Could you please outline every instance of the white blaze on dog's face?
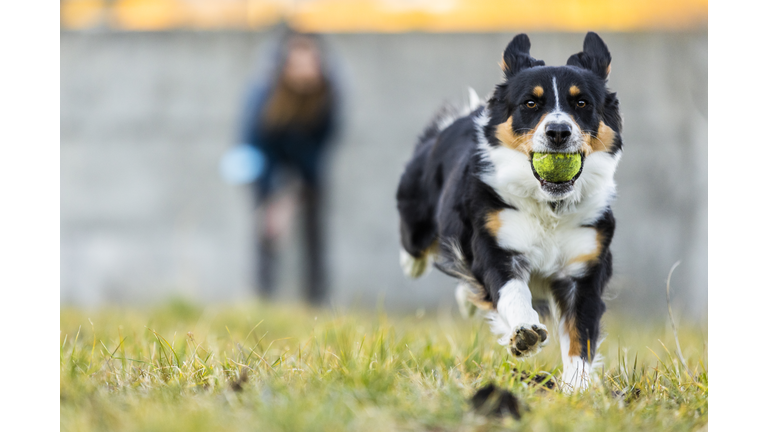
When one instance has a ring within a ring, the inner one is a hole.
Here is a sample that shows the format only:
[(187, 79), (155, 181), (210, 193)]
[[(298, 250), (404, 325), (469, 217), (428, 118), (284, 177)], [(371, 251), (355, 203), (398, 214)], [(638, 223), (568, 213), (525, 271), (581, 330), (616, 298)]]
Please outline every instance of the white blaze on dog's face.
[[(584, 134), (575, 117), (584, 113), (589, 105), (586, 101), (586, 97), (579, 97), (575, 104), (576, 108), (572, 109), (567, 98), (561, 99), (556, 76), (552, 76), (551, 90), (542, 93), (551, 95), (549, 103), (541, 97), (539, 104), (532, 98), (523, 105), (527, 108), (533, 104), (533, 110), (537, 111), (538, 105), (550, 105), (543, 115), (531, 138), (532, 140), (531, 151), (537, 153), (584, 153)], [(578, 88), (575, 84), (571, 87), (576, 90), (578, 97)]]
[[(620, 156), (622, 144), (620, 136), (621, 122), (616, 95), (608, 91), (606, 82), (610, 66), (610, 54), (601, 39), (595, 35), (585, 40), (585, 51), (574, 55), (568, 61), (568, 65), (560, 67), (549, 67), (529, 56), (527, 46), (516, 45), (514, 39), (504, 54), (503, 68), (507, 79), (498, 86), (488, 107), (486, 124), (481, 125), (488, 148), (487, 159), (493, 163), (493, 159), (504, 159), (517, 165), (527, 162), (527, 173), (531, 178), (522, 183), (518, 181), (518, 189), (524, 182), (530, 190), (525, 193), (546, 201), (560, 200), (575, 194), (580, 197), (583, 188), (578, 184), (594, 182), (594, 178), (579, 182), (582, 177), (612, 178), (613, 170)], [(552, 182), (540, 178), (533, 168), (531, 161), (534, 153), (554, 153), (579, 154), (581, 162), (579, 171), (570, 181)], [(524, 158), (513, 156), (502, 149), (521, 153)], [(611, 164), (596, 160), (608, 158), (615, 162)]]

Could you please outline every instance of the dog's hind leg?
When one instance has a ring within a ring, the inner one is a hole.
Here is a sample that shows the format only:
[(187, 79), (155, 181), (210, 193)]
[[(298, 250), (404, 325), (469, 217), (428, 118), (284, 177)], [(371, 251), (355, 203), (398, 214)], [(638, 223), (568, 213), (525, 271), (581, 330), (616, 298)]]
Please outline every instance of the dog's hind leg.
[(401, 248), (400, 253), (400, 264), (404, 274), (410, 278), (415, 279), (430, 273), (434, 259), (433, 247), (423, 251), (421, 255), (417, 257), (410, 254), (405, 248)]
[(398, 201), (401, 217), (400, 227), (401, 235), (400, 265), (405, 275), (414, 279), (423, 276), (431, 269), (434, 257), (438, 250), (434, 225), (424, 202), (418, 202)]
[(460, 282), (456, 288), (455, 295), (458, 306), (459, 311), (463, 318), (467, 319), (467, 318), (473, 317), (477, 310), (477, 306), (470, 300), (470, 296), (473, 296), (472, 292), (465, 282)]
[(433, 256), (437, 251), (437, 229), (434, 216), (436, 202), (439, 196), (439, 190), (430, 191), (424, 180), (424, 168), (428, 154), (426, 150), (430, 147), (423, 146), (418, 149), (414, 158), (408, 165), (400, 180), (397, 192), (397, 205), (400, 218), (400, 237), (401, 243), (400, 264), (407, 277), (416, 278), (425, 274), (431, 267)]

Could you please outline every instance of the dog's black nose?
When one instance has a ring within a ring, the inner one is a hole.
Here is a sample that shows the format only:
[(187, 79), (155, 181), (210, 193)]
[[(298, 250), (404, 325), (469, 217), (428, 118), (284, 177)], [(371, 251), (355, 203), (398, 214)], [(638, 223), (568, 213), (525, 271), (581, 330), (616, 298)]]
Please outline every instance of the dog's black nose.
[(546, 126), (545, 132), (547, 136), (551, 143), (555, 146), (561, 146), (565, 145), (569, 138), (571, 134), (571, 130), (569, 125), (565, 123), (551, 123)]

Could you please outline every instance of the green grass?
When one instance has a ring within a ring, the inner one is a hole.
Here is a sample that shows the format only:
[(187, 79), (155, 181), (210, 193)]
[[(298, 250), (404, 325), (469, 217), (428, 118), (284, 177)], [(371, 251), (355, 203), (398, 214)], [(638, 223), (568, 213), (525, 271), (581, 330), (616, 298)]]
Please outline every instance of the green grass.
[[(391, 316), (375, 312), (336, 313), (295, 306), (257, 303), (203, 308), (177, 301), (152, 309), (104, 309), (87, 311), (65, 308), (61, 309), (60, 364), (60, 418), (62, 431), (241, 431), (383, 431), (406, 430), (432, 431), (555, 430), (596, 431), (707, 430), (708, 401), (706, 326), (678, 323), (680, 342), (690, 375), (676, 356), (674, 336), (666, 321), (620, 320), (609, 311), (604, 321), (607, 337), (599, 349), (605, 358), (601, 376), (588, 393), (568, 395), (527, 382), (518, 372), (559, 374), (560, 369), (559, 346), (554, 340), (538, 356), (521, 363), (510, 358), (479, 319), (466, 321), (446, 312), (416, 316)], [(490, 381), (511, 390), (523, 403), (522, 419), (484, 417), (471, 410), (468, 400), (478, 388)]]

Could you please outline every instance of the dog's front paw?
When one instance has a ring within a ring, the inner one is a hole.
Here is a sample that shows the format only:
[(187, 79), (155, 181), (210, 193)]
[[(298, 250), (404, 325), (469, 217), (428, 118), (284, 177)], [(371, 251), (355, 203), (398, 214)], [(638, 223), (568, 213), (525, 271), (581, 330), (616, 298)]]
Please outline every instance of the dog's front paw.
[(578, 356), (571, 356), (563, 359), (563, 373), (560, 382), (560, 387), (564, 393), (569, 394), (575, 392), (582, 392), (589, 388), (592, 377), (593, 367)]
[(508, 348), (511, 355), (518, 357), (527, 357), (537, 354), (546, 343), (548, 339), (548, 333), (546, 327), (542, 324), (535, 324), (531, 325), (525, 324), (517, 327), (511, 336)]

